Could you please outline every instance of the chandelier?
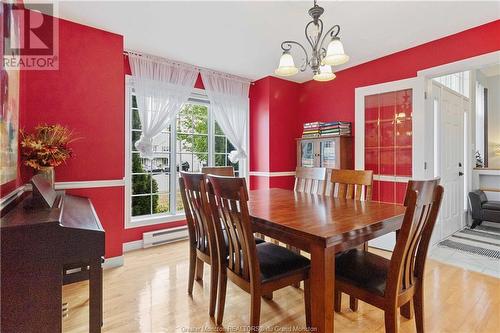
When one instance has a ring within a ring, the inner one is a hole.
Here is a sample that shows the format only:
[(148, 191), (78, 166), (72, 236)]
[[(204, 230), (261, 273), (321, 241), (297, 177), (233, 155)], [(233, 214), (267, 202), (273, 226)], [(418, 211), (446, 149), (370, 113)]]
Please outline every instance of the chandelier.
[[(281, 43), (282, 54), (279, 63), (279, 67), (275, 70), (275, 74), (281, 76), (291, 76), (296, 74), (299, 70), (295, 65), (294, 60), (290, 52), (294, 44), (302, 49), (305, 55), (304, 61), (300, 68), (300, 72), (304, 72), (309, 66), (313, 73), (313, 79), (317, 81), (329, 81), (334, 79), (335, 75), (332, 70), (332, 66), (337, 66), (345, 63), (349, 60), (349, 56), (345, 54), (343, 46), (338, 36), (340, 31), (340, 26), (336, 25), (331, 28), (323, 35), (323, 21), (319, 18), (324, 12), (324, 8), (317, 5), (316, 0), (314, 0), (314, 6), (308, 12), (313, 20), (308, 23), (305, 28), (305, 35), (308, 42), (312, 49), (310, 57), (304, 46), (298, 42), (292, 40), (288, 40)], [(326, 48), (324, 46), (326, 39), (329, 42)]]

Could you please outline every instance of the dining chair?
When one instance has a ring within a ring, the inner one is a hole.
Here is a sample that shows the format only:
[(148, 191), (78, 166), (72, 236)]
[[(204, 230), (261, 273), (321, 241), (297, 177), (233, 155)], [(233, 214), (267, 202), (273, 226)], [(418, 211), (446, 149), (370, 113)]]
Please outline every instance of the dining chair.
[(204, 174), (209, 174), (223, 176), (235, 177), (234, 168), (231, 166), (215, 166), (213, 167), (202, 167), (202, 171), (200, 171)]
[(203, 273), (204, 263), (211, 265), (210, 286), (209, 315), (213, 317), (215, 313), (217, 289), (218, 271), (218, 264), (217, 247), (214, 228), (211, 222), (211, 213), (206, 189), (207, 183), (206, 175), (199, 173), (193, 173), (181, 172), (179, 180), (180, 192), (184, 207), (188, 229), (189, 239), (189, 269), (188, 294), (192, 295), (194, 280), (203, 280)]
[[(333, 197), (366, 201), (370, 201), (372, 198), (373, 171), (368, 170), (332, 169), (330, 177), (330, 183), (327, 187), (327, 194)], [(354, 297), (350, 295), (350, 307), (353, 311), (357, 311), (358, 305), (358, 300)], [(359, 247), (367, 251), (368, 249), (368, 242)]]
[(340, 313), (342, 292), (353, 296), (374, 306), (384, 310), (386, 333), (397, 333), (397, 309), (413, 301), (417, 333), (424, 333), (424, 317), (423, 308), (424, 298), (423, 281), (426, 258), (431, 236), (439, 211), (443, 194), (443, 187), (439, 185), (439, 179), (424, 181), (409, 181), (405, 199), (406, 210), (393, 253), (390, 260), (367, 251), (356, 249), (350, 250), (341, 254), (336, 257), (335, 304), (335, 311)]
[(299, 192), (314, 194), (325, 194), (327, 182), (326, 183), (327, 175), (327, 168), (309, 167), (297, 167), (295, 176), (294, 191)]
[(371, 201), (372, 197), (373, 171), (369, 170), (358, 170), (336, 169), (332, 169), (330, 180), (330, 184), (329, 195), (340, 198)]
[[(310, 261), (306, 258), (294, 253), (283, 247), (270, 243), (255, 244), (247, 203), (248, 195), (245, 178), (227, 177), (208, 175), (209, 183), (208, 187), (210, 203), (216, 236), (219, 259), (219, 279), (216, 322), (219, 326), (223, 320), (227, 283), (228, 278), (238, 286), (251, 295), (250, 320), (250, 327), (252, 331), (258, 331), (260, 321), (261, 297), (274, 291), (301, 281), (305, 282), (304, 295), (307, 327), (310, 327), (310, 296), (309, 277)], [(223, 230), (227, 230), (228, 246), (224, 244)], [(220, 220), (223, 224), (214, 222)]]

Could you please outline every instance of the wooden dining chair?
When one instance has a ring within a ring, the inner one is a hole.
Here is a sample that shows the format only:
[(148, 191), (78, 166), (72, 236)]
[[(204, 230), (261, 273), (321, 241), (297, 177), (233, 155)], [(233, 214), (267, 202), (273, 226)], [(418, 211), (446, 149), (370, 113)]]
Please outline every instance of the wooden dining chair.
[[(228, 278), (245, 291), (251, 294), (250, 325), (252, 331), (258, 331), (260, 321), (261, 297), (274, 291), (290, 285), (296, 282), (305, 281), (304, 295), (307, 327), (310, 327), (310, 298), (309, 275), (310, 261), (306, 258), (277, 245), (270, 243), (255, 244), (247, 203), (248, 195), (245, 178), (224, 177), (208, 175), (209, 182), (208, 190), (217, 242), (217, 247), (219, 255), (219, 279), (216, 323), (220, 325), (223, 319), (226, 295), (227, 280)], [(227, 231), (228, 247), (224, 245), (223, 228)], [(215, 222), (220, 220), (223, 224)]]
[(314, 194), (325, 194), (327, 182), (326, 181), (327, 176), (327, 172), (326, 168), (310, 167), (297, 167), (295, 177), (294, 191), (299, 192)]
[(202, 173), (205, 174), (209, 174), (223, 176), (235, 177), (234, 168), (231, 166), (216, 166), (214, 167), (202, 167)]
[(332, 169), (330, 180), (331, 185), (328, 194), (334, 197), (350, 199), (371, 201), (372, 197), (373, 171), (369, 170), (358, 170), (336, 169)]
[(210, 286), (209, 315), (213, 317), (215, 313), (217, 289), (218, 271), (219, 266), (218, 262), (217, 247), (214, 228), (211, 219), (211, 212), (206, 189), (207, 183), (206, 175), (199, 173), (193, 173), (181, 172), (179, 180), (180, 192), (184, 207), (188, 229), (189, 237), (189, 269), (188, 294), (192, 295), (194, 280), (203, 280), (203, 273), (204, 263), (211, 265)]
[(397, 309), (413, 301), (417, 333), (424, 333), (424, 318), (423, 307), (424, 299), (423, 281), (426, 258), (431, 236), (439, 211), (443, 194), (443, 187), (439, 185), (439, 179), (426, 181), (409, 181), (405, 199), (406, 210), (401, 228), (399, 231), (394, 251), (390, 260), (364, 250), (354, 249), (343, 253), (336, 257), (335, 306), (335, 311), (340, 313), (342, 292), (349, 294), (376, 307), (383, 309), (385, 313), (385, 328), (387, 333), (397, 333)]

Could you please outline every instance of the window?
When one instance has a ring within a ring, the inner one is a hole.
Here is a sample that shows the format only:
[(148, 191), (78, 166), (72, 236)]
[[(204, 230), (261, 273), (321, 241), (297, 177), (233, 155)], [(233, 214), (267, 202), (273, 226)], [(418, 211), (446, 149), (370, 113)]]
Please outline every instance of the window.
[(470, 74), (469, 70), (464, 72), (460, 72), (447, 75), (435, 78), (434, 80), (451, 89), (461, 94), (466, 97), (469, 97), (470, 93), (469, 92), (470, 88), (469, 87), (470, 82), (469, 80)]
[(171, 124), (160, 133), (154, 140), (155, 159), (142, 159), (135, 147), (135, 142), (141, 137), (141, 127), (137, 105), (133, 89), (129, 87), (127, 95), (129, 111), (130, 148), (126, 155), (129, 160), (128, 174), (130, 181), (128, 195), (130, 199), (130, 213), (132, 224), (143, 224), (167, 222), (169, 216), (175, 216), (183, 213), (183, 207), (178, 185), (179, 171), (200, 172), (203, 166), (234, 166), (236, 175), (240, 175), (239, 163), (233, 164), (228, 160), (228, 153), (234, 149), (215, 120), (210, 110), (210, 105), (205, 95), (196, 94), (185, 104)]

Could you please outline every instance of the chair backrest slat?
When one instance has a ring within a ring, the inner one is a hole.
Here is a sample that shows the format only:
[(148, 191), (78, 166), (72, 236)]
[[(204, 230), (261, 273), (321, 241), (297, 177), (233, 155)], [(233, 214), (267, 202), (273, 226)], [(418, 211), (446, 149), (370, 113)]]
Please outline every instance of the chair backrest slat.
[[(227, 268), (240, 277), (250, 282), (251, 276), (255, 279), (260, 278), (260, 274), (257, 259), (257, 255), (254, 238), (251, 226), (247, 203), (248, 199), (248, 195), (245, 178), (228, 177), (207, 175), (209, 182), (208, 186), (209, 200), (213, 218), (213, 221), (222, 221), (222, 224), (218, 223), (213, 223), (216, 231), (218, 252), (220, 262), (227, 262)], [(228, 246), (226, 247), (222, 234), (226, 231)], [(223, 224), (225, 230), (222, 229)]]
[(188, 228), (190, 242), (194, 243), (197, 249), (206, 254), (211, 256), (211, 248), (215, 251), (215, 231), (210, 223), (211, 215), (209, 207), (206, 186), (206, 176), (200, 173), (193, 173), (181, 172), (179, 180), (180, 192), (184, 207)]
[(326, 188), (326, 178), (327, 172), (326, 168), (319, 168), (297, 167), (296, 170), (294, 189), (294, 191), (307, 193), (314, 194), (325, 194)]
[(202, 167), (202, 173), (205, 174), (209, 174), (223, 176), (234, 177), (235, 173), (234, 172), (234, 168), (231, 166), (217, 166), (215, 167)]
[(409, 181), (406, 194), (405, 201), (406, 211), (393, 254), (388, 278), (387, 291), (396, 295), (414, 286), (417, 281), (423, 279), (423, 274), (427, 252), (433, 228), (436, 222), (443, 195), (443, 187), (439, 185), (439, 179), (424, 181)]
[(331, 184), (330, 189), (328, 194), (335, 197), (342, 198), (371, 201), (372, 193), (373, 172), (370, 170), (348, 170), (332, 169), (330, 180)]

